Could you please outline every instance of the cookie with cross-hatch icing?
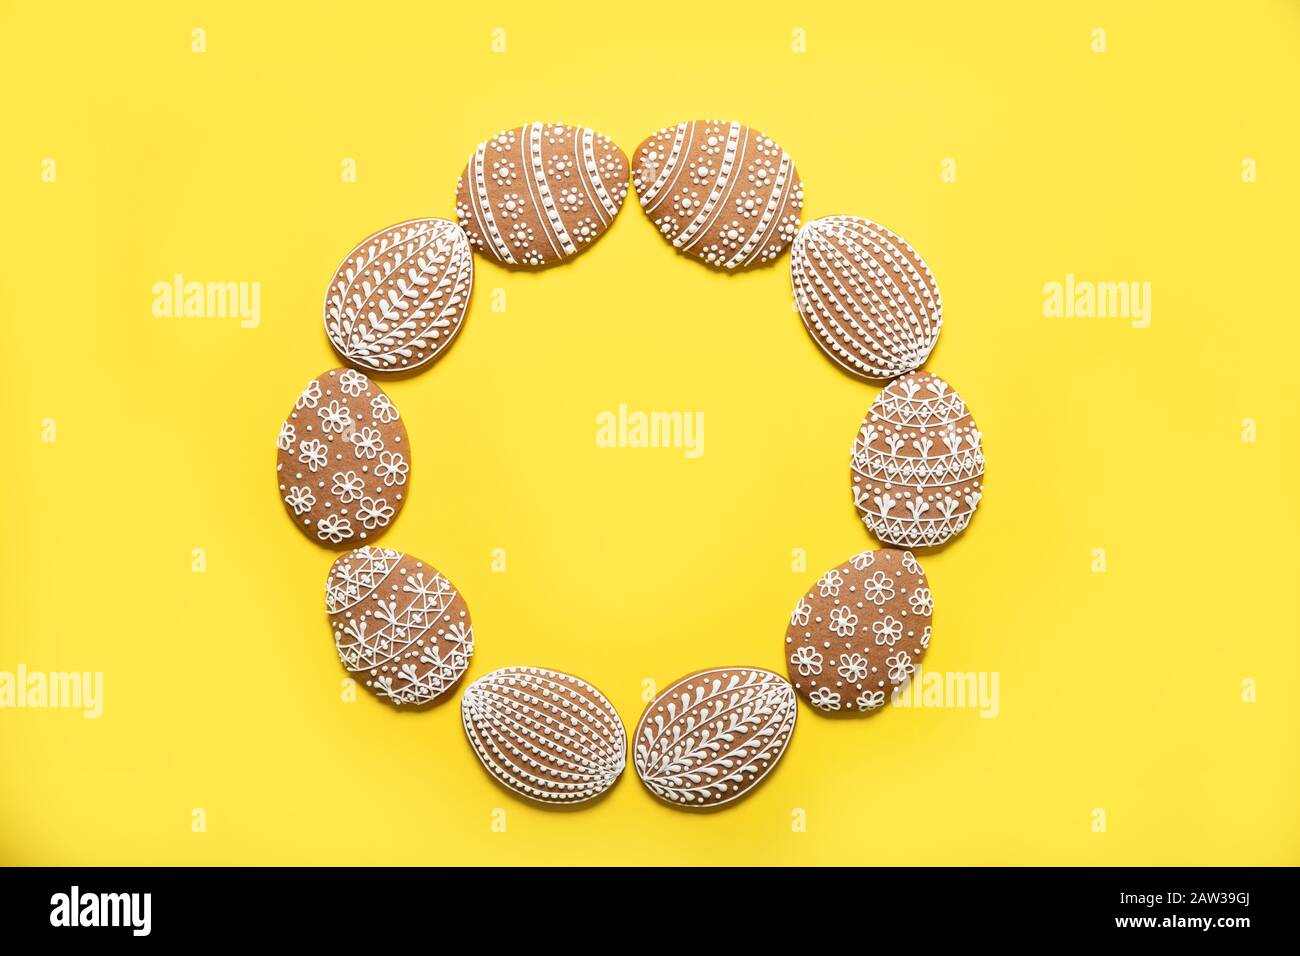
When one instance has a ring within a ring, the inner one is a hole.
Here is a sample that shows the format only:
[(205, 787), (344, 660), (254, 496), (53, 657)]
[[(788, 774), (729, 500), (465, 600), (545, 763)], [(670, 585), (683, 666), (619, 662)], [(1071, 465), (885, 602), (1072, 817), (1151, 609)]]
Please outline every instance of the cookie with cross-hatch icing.
[(621, 207), (628, 190), (628, 160), (621, 150), (606, 136), (584, 127), (537, 122), (500, 132), (477, 146), (457, 183), (456, 210), (458, 220), (474, 250), (510, 267), (544, 267), (575, 256), (586, 249), (609, 228)]
[(889, 700), (893, 690), (909, 681), (929, 646), (934, 601), (924, 572), (911, 552), (887, 549), (865, 551), (823, 574), (800, 599), (791, 613), (784, 649), (789, 677), (797, 692), (813, 707), (823, 712), (865, 714), (879, 710)]
[(642, 142), (633, 155), (633, 180), (642, 209), (676, 249), (717, 268), (732, 269), (769, 262), (779, 257), (797, 234), (803, 201), (803, 185), (789, 155), (770, 137), (741, 123), (716, 120), (696, 120), (661, 129)]
[(619, 715), (607, 698), (587, 681), (562, 672), (535, 667), (505, 667), (478, 679), (465, 690), (461, 701), (462, 721), (467, 738), (483, 766), (499, 783), (521, 796), (545, 804), (570, 805), (591, 801), (611, 788), (623, 771), (626, 759), (626, 734)]

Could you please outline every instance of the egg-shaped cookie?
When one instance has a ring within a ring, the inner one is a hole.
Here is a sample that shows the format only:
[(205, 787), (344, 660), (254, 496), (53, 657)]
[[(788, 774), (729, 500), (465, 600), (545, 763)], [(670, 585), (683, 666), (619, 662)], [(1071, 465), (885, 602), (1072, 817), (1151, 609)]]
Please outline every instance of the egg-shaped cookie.
[(749, 667), (727, 667), (695, 672), (671, 684), (648, 705), (637, 726), (633, 743), (633, 760), (643, 784), (658, 798), (675, 807), (706, 809), (726, 805), (746, 795), (772, 771), (784, 753), (793, 732), (797, 714), (795, 692), (788, 681), (768, 671)]
[(474, 250), (508, 266), (544, 267), (579, 254), (608, 229), (621, 207), (628, 190), (628, 164), (626, 156), (608, 137), (584, 127), (536, 122), (504, 131), (478, 145), (457, 182), (456, 209), (458, 220)]
[(407, 433), (397, 408), (379, 386), (356, 369), (338, 368), (322, 374), (308, 384), (281, 425), (277, 442), (277, 477), (280, 495), (293, 521), (308, 537), (328, 547), (364, 540), (372, 540), (388, 527), (405, 502), (411, 464), (411, 451)]
[(813, 707), (826, 713), (871, 713), (883, 707), (893, 690), (906, 682), (916, 670), (929, 645), (934, 601), (922, 568), (909, 550), (866, 550), (820, 576), (793, 608), (785, 638), (787, 669), (793, 688)]
[(426, 218), (407, 221), (381, 230), (358, 243), (340, 264), (327, 288), (323, 310), (325, 330), (333, 347), (347, 363), (374, 372), (399, 372), (419, 369), (445, 352), (460, 330), (470, 298), (473, 281), (473, 259), (466, 236), (459, 226), (447, 220)]
[(889, 379), (921, 367), (932, 352), (942, 325), (942, 305), (935, 279), (924, 261), (909, 243), (889, 230), (869, 220), (850, 216), (831, 216), (806, 223), (796, 235), (791, 248), (790, 269), (794, 299), (810, 336), (827, 355), (849, 373), (868, 379)]
[(633, 181), (643, 210), (675, 248), (716, 268), (733, 269), (768, 262), (778, 257), (796, 236), (803, 202), (803, 186), (791, 158), (780, 145), (764, 134), (740, 123), (717, 120), (696, 120), (661, 129), (643, 141), (633, 155)]
[(860, 428), (853, 447), (851, 473), (855, 505), (865, 524), (880, 541), (904, 547), (940, 545), (965, 529), (981, 499), (985, 463), (981, 435), (964, 401), (945, 381), (930, 373), (917, 371), (905, 375), (888, 384), (876, 398)]
[(467, 603), (447, 578), (431, 566), (410, 555), (391, 549), (366, 546), (341, 555), (330, 569), (326, 587), (326, 609), (330, 619), (336, 648), (344, 667), (374, 693), (396, 705), (423, 705), (436, 701), (453, 689), (466, 671), (474, 650), (474, 634)]
[(605, 696), (591, 684), (569, 674), (537, 667), (506, 667), (479, 678), (466, 689), (461, 700), (462, 721), (468, 739), (484, 768), (500, 783), (520, 796), (545, 804), (572, 805), (592, 800), (611, 788), (625, 768), (627, 735), (617, 712)]

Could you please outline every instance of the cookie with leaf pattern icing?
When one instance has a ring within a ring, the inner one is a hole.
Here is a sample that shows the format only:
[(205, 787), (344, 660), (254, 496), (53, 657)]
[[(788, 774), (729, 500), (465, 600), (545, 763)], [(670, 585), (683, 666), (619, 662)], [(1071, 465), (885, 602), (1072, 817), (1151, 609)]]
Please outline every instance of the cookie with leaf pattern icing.
[(465, 599), (442, 573), (419, 559), (396, 550), (369, 546), (342, 554), (332, 565), (326, 584), (326, 604), (337, 651), (345, 668), (378, 696), (396, 705), (425, 705), (440, 699), (455, 687), (467, 669), (474, 650), (474, 631)]
[(634, 153), (633, 180), (642, 208), (663, 235), (677, 250), (715, 267), (728, 270), (773, 261), (785, 250), (797, 233), (803, 201), (803, 186), (795, 166), (783, 148), (764, 133), (739, 123), (720, 120), (696, 120), (663, 128), (645, 139)]
[(865, 551), (821, 575), (793, 608), (785, 638), (786, 668), (795, 690), (813, 707), (826, 713), (872, 713), (883, 707), (894, 689), (909, 681), (929, 646), (934, 602), (925, 574), (911, 551), (884, 549)]
[(425, 218), (406, 221), (372, 234), (354, 247), (338, 267), (327, 289), (324, 305), (324, 325), (331, 344), (346, 362), (367, 371), (392, 372), (416, 370), (443, 354), (458, 334), (465, 316), (473, 285), (473, 260), (468, 241), (460, 226), (446, 220)]
[(586, 127), (536, 122), (504, 131), (478, 145), (457, 182), (456, 214), (474, 250), (503, 264), (520, 267), (545, 267), (583, 252), (611, 226), (628, 192), (628, 163), (625, 154), (606, 136)]
[(376, 384), (356, 369), (338, 368), (318, 376), (301, 392), (287, 418), (282, 422), (277, 440), (277, 477), (281, 499), (296, 525), (311, 539), (327, 547), (375, 539), (389, 526), (406, 501), (411, 465), (411, 451), (407, 433), (396, 406)]
[(876, 398), (860, 428), (852, 451), (851, 474), (855, 506), (868, 528), (884, 543), (913, 548), (943, 544), (966, 528), (983, 496), (984, 457), (981, 435), (965, 402), (946, 382), (929, 372), (908, 373), (887, 385)]
[(794, 689), (783, 677), (762, 669), (746, 667), (726, 667), (696, 672), (673, 683), (648, 705), (639, 721), (633, 740), (634, 764), (644, 785), (654, 796), (675, 807), (705, 809), (726, 805), (748, 794), (776, 767), (792, 736), (797, 714)]

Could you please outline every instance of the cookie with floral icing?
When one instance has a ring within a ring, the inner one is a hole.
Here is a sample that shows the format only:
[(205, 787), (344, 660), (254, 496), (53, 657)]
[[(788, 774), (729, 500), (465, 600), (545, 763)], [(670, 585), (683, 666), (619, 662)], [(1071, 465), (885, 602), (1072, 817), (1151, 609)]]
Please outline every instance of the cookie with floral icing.
[(459, 226), (443, 219), (415, 219), (376, 232), (354, 247), (337, 269), (327, 289), (324, 306), (325, 329), (332, 345), (345, 361), (364, 370), (382, 372), (419, 369), (443, 353), (459, 332), (469, 301), (473, 280), (473, 262), (468, 240)]
[(501, 132), (477, 146), (457, 183), (456, 215), (474, 250), (509, 266), (538, 267), (550, 265), (581, 253), (610, 227), (628, 192), (628, 162), (622, 151), (607, 137), (588, 128), (537, 122)]
[(930, 644), (933, 597), (923, 571), (911, 552), (886, 549), (863, 552), (823, 574), (793, 609), (785, 639), (785, 653), (789, 677), (797, 692), (813, 707), (824, 712), (871, 713), (883, 707), (893, 689), (905, 683), (916, 669)]
[(938, 546), (966, 528), (983, 495), (984, 460), (982, 437), (964, 401), (945, 381), (927, 372), (911, 372), (888, 384), (873, 403), (854, 443), (851, 470), (855, 505), (869, 529), (883, 542), (905, 547)]
[(446, 577), (417, 558), (392, 549), (366, 546), (341, 555), (332, 565), (326, 585), (326, 605), (339, 657), (345, 668), (374, 693), (396, 705), (423, 705), (438, 700), (454, 687), (466, 671), (474, 650), (474, 634), (466, 601)]
[(311, 539), (330, 547), (374, 538), (386, 529), (405, 502), (410, 475), (411, 452), (406, 430), (395, 405), (381, 389), (358, 370), (338, 368), (311, 380), (282, 424), (277, 441), (277, 477), (280, 495), (295, 524)]
[(468, 739), (484, 768), (502, 785), (528, 799), (547, 804), (570, 805), (593, 800), (612, 787), (624, 769), (626, 757), (626, 731), (613, 705), (594, 686), (572, 675), (536, 667), (506, 667), (478, 679), (467, 688), (461, 698), (462, 721)]
[(728, 270), (770, 261), (778, 257), (796, 236), (803, 202), (803, 184), (788, 154), (767, 135), (739, 123), (717, 120), (696, 120), (661, 129), (642, 142), (634, 154), (633, 181), (643, 210), (675, 248), (712, 266)]
[(633, 742), (634, 764), (644, 785), (658, 798), (675, 807), (706, 809), (726, 805), (746, 795), (774, 769), (791, 739), (797, 714), (794, 690), (786, 680), (766, 670), (746, 667), (727, 667), (695, 672), (673, 683), (648, 705), (637, 726)]
[(942, 323), (942, 306), (937, 285), (927, 265), (910, 244), (886, 228), (868, 220), (850, 216), (832, 216), (808, 222), (798, 232), (791, 247), (790, 270), (795, 301), (810, 336), (829, 357), (849, 373), (868, 379), (890, 379), (922, 366), (934, 348)]

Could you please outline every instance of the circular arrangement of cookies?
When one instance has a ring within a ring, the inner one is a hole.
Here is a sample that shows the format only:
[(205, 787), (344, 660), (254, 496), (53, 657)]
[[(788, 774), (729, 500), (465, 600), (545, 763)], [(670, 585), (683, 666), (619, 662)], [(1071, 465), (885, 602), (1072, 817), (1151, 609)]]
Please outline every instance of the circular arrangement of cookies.
[(942, 299), (933, 273), (915, 247), (887, 227), (854, 215), (832, 215), (801, 224), (804, 184), (789, 154), (770, 135), (738, 122), (705, 118), (662, 127), (644, 138), (630, 159), (609, 137), (588, 127), (536, 122), (500, 131), (473, 148), (455, 186), (455, 220), (417, 217), (378, 230), (351, 246), (325, 287), (322, 318), (327, 339), (344, 364), (311, 378), (278, 428), (276, 472), (280, 498), (298, 530), (324, 548), (344, 548), (327, 571), (325, 609), (341, 666), (363, 686), (394, 707), (433, 708), (454, 694), (469, 669), (477, 645), (466, 598), (438, 568), (408, 553), (374, 545), (406, 503), (414, 480), (412, 450), (403, 418), (375, 377), (424, 372), (451, 347), (468, 315), (476, 254), (513, 269), (542, 269), (570, 260), (607, 233), (632, 187), (646, 216), (675, 250), (720, 271), (760, 267), (788, 254), (793, 301), (811, 340), (849, 376), (882, 385), (858, 427), (849, 464), (854, 507), (882, 548), (864, 550), (818, 577), (795, 601), (780, 649), (786, 676), (752, 665), (703, 668), (674, 682), (647, 703), (630, 738), (613, 703), (587, 680), (544, 666), (503, 666), (471, 682), (460, 694), (461, 719), (470, 750), (493, 781), (522, 799), (549, 806), (589, 805), (611, 791), (630, 759), (645, 789), (666, 806), (690, 810), (720, 809), (745, 797), (773, 772), (792, 740), (800, 700), (819, 715), (860, 717), (877, 713), (915, 676), (932, 639), (935, 597), (914, 550), (939, 547), (966, 530), (983, 495), (984, 456), (981, 435), (967, 404), (947, 381), (921, 368), (933, 354), (943, 323)]

